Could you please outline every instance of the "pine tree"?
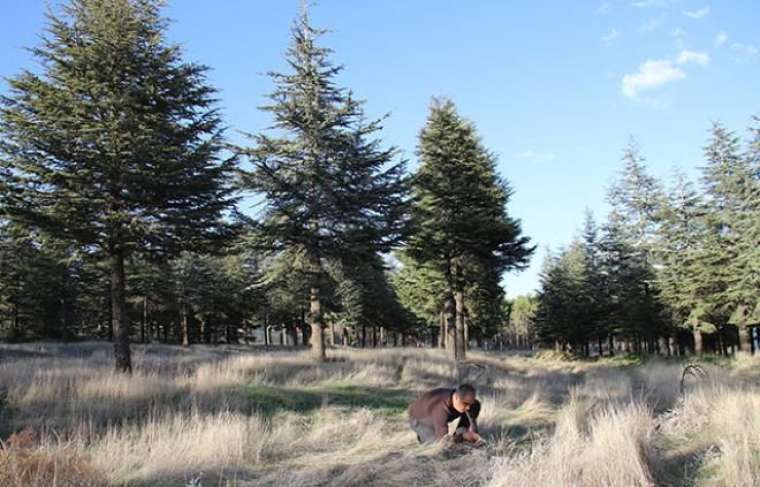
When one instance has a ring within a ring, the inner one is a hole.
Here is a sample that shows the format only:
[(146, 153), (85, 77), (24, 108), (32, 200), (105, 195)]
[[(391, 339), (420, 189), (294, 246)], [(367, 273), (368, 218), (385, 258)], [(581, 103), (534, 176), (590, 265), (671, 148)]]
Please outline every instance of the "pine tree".
[(447, 335), (441, 312), (443, 304), (442, 298), (445, 294), (446, 284), (443, 275), (433, 267), (420, 263), (408, 255), (404, 250), (393, 253), (399, 263), (392, 275), (391, 281), (401, 305), (412, 314), (416, 323), (426, 327), (439, 327), (438, 336), (439, 346), (446, 348), (445, 341)]
[(618, 302), (612, 307), (616, 310), (618, 330), (634, 343), (637, 352), (641, 352), (641, 344), (648, 345), (651, 352), (656, 348), (658, 340), (666, 333), (655, 275), (654, 267), (657, 263), (655, 257), (658, 226), (659, 205), (662, 199), (662, 192), (659, 182), (647, 173), (646, 162), (636, 141), (632, 137), (623, 153), (623, 167), (618, 180), (608, 192), (608, 200), (612, 207), (608, 223), (605, 227), (608, 271), (606, 275), (610, 282), (608, 289), (614, 289), (617, 295), (612, 298)]
[(276, 252), (291, 248), (306, 258), (308, 270), (311, 334), (313, 355), (318, 360), (325, 360), (323, 332), (324, 324), (321, 291), (326, 279), (326, 264), (331, 261), (371, 259), (377, 252), (386, 252), (399, 242), (405, 228), (406, 186), (403, 162), (395, 163), (396, 149), (380, 149), (380, 141), (371, 138), (381, 129), (381, 120), (365, 122), (361, 102), (355, 100), (350, 92), (336, 86), (335, 79), (343, 67), (333, 65), (328, 58), (331, 51), (318, 45), (317, 40), (324, 31), (312, 28), (305, 8), (292, 29), (292, 42), (286, 56), (292, 73), (270, 73), (277, 89), (270, 96), (272, 104), (263, 109), (272, 114), (277, 135), (254, 135), (254, 148), (243, 150), (255, 168), (244, 177), (244, 186), (264, 196), (266, 207), (256, 229), (259, 238), (256, 245), (263, 249)]
[(702, 178), (705, 188), (708, 208), (704, 219), (706, 228), (701, 248), (701, 265), (695, 268), (697, 285), (699, 290), (697, 306), (691, 319), (707, 322), (720, 329), (729, 324), (738, 325), (740, 333), (740, 344), (745, 350), (749, 350), (748, 318), (757, 300), (757, 289), (747, 283), (748, 270), (745, 266), (748, 262), (742, 258), (742, 253), (749, 251), (750, 246), (743, 245), (743, 241), (751, 230), (753, 214), (752, 207), (756, 204), (753, 174), (749, 159), (741, 155), (739, 137), (716, 121), (711, 127), (711, 138), (705, 150), (706, 165), (702, 167)]
[(623, 166), (619, 178), (609, 190), (607, 198), (621, 222), (620, 229), (626, 242), (638, 251), (649, 253), (655, 231), (657, 206), (660, 196), (660, 186), (656, 179), (647, 173), (646, 160), (641, 154), (641, 150), (635, 139), (631, 138), (623, 151)]
[(10, 94), (4, 98), (0, 118), (2, 164), (13, 172), (2, 192), (10, 218), (24, 220), (88, 248), (95, 247), (110, 262), (112, 319), (116, 369), (131, 372), (128, 317), (126, 312), (124, 259), (135, 250), (170, 254), (183, 247), (219, 237), (226, 231), (219, 218), (232, 202), (227, 181), (233, 162), (217, 160), (221, 144), (220, 118), (213, 104), (214, 91), (204, 80), (205, 67), (181, 61), (181, 49), (166, 42), (167, 23), (160, 15), (160, 0), (71, 0), (60, 15), (51, 12), (42, 45), (32, 51), (42, 64), (42, 75), (26, 71), (10, 80)]
[(701, 197), (694, 188), (692, 183), (681, 173), (676, 173), (674, 184), (661, 203), (658, 215), (659, 226), (658, 239), (655, 249), (657, 283), (670, 320), (676, 328), (689, 328), (688, 320), (692, 311), (696, 306), (693, 276), (695, 266), (699, 266), (699, 258), (701, 235), (703, 231), (702, 218), (704, 211), (704, 205)]
[(471, 283), (477, 282), (481, 277), (477, 271), (488, 265), (499, 275), (508, 270), (523, 268), (534, 249), (528, 246), (529, 239), (521, 234), (520, 223), (507, 214), (506, 208), (511, 192), (506, 182), (497, 175), (495, 157), (483, 147), (472, 124), (459, 116), (452, 101), (433, 101), (426, 125), (420, 133), (418, 150), (420, 166), (414, 178), (413, 191), (416, 201), (412, 213), (414, 232), (410, 239), (408, 253), (422, 263), (428, 264), (444, 275), (447, 288), (444, 304), (444, 313), (448, 328), (452, 333), (450, 357), (456, 360), (464, 359), (465, 288)]
[(517, 348), (529, 348), (532, 344), (535, 332), (534, 327), (534, 323), (538, 302), (534, 296), (528, 295), (522, 295), (516, 297), (511, 304), (508, 319), (508, 330), (515, 338)]
[(569, 345), (573, 352), (578, 354), (587, 352), (587, 343), (594, 330), (587, 314), (590, 299), (587, 286), (587, 265), (586, 256), (581, 242), (575, 241), (566, 249), (562, 249), (557, 255), (548, 255), (541, 277), (541, 290), (538, 296), (538, 305), (534, 319), (539, 340), (545, 343), (554, 343), (558, 350), (566, 350)]
[(634, 248), (626, 238), (627, 232), (623, 229), (622, 220), (617, 217), (617, 213), (613, 211), (608, 222), (604, 226), (601, 240), (602, 258), (602, 269), (609, 294), (608, 318), (610, 322), (610, 331), (633, 343), (635, 352), (640, 353), (643, 345), (649, 344), (654, 349), (656, 339), (666, 333), (662, 316), (662, 305), (659, 298), (659, 292), (656, 288), (654, 270), (647, 258), (647, 254)]
[(618, 179), (608, 192), (608, 200), (620, 221), (620, 229), (626, 242), (638, 251), (649, 253), (656, 233), (656, 217), (661, 191), (660, 186), (656, 179), (647, 173), (646, 160), (641, 154), (640, 148), (635, 139), (631, 138), (623, 153), (623, 168)]
[(760, 117), (753, 117), (754, 124), (750, 129), (749, 143), (743, 156), (747, 173), (746, 180), (743, 185), (742, 196), (743, 203), (737, 223), (736, 239), (737, 257), (734, 268), (738, 275), (732, 286), (740, 305), (736, 308), (733, 322), (739, 327), (741, 349), (749, 353), (752, 349), (748, 326), (760, 324)]
[[(598, 344), (599, 354), (602, 354), (604, 337), (611, 337), (608, 316), (610, 308), (609, 282), (608, 277), (603, 271), (603, 259), (599, 231), (592, 212), (587, 209), (584, 219), (581, 238), (587, 267), (586, 274), (586, 286), (589, 299), (587, 313), (587, 317)], [(610, 338), (609, 352), (614, 354), (614, 348)]]

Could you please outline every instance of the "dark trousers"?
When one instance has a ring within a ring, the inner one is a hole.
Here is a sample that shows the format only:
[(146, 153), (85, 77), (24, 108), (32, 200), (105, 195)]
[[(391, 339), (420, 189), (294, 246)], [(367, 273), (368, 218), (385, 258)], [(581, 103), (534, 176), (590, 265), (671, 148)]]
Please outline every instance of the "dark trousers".
[(416, 433), (419, 444), (435, 442), (437, 439), (435, 430), (432, 426), (421, 421), (416, 419), (410, 419), (409, 423), (412, 430)]
[[(412, 430), (416, 433), (418, 441), (422, 444), (434, 442), (438, 439), (436, 435), (435, 430), (431, 425), (417, 419), (410, 419), (409, 424)], [(468, 430), (471, 423), (466, 415), (460, 418), (457, 424), (455, 431), (460, 434)]]

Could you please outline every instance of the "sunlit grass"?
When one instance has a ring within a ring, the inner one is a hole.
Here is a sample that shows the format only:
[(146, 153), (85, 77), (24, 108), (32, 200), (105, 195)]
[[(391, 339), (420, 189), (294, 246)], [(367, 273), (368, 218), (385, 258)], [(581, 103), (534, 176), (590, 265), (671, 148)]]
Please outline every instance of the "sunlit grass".
[[(108, 344), (2, 346), (6, 360), (0, 363), (0, 434), (5, 440), (19, 432), (0, 452), (0, 485), (20, 486), (65, 485), (269, 486), (372, 485), (538, 485), (619, 486), (672, 485), (747, 486), (760, 484), (760, 394), (757, 388), (758, 359), (746, 356), (703, 364), (709, 377), (687, 381), (685, 398), (679, 393), (683, 361), (645, 360), (627, 356), (590, 361), (573, 361), (547, 354), (538, 358), (470, 352), (468, 363), (456, 368), (440, 351), (414, 349), (330, 350), (333, 360), (316, 366), (305, 352), (262, 353), (243, 349), (198, 347), (188, 350), (166, 346), (135, 347), (136, 372), (131, 376), (114, 375)], [(406, 422), (406, 407), (421, 391), (438, 386), (454, 386), (459, 378), (475, 384), (483, 405), (479, 424), (487, 446), (476, 449), (451, 445), (418, 445)]]

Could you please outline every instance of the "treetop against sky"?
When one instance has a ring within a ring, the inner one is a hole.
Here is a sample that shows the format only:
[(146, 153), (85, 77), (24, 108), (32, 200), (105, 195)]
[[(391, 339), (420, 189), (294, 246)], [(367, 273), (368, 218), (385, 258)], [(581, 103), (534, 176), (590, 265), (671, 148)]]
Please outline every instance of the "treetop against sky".
[[(519, 2), (434, 0), (373, 2), (322, 0), (311, 10), (314, 25), (331, 29), (323, 42), (335, 51), (334, 60), (347, 66), (339, 80), (365, 100), (369, 119), (390, 112), (382, 136), (385, 144), (398, 146), (415, 170), (417, 136), (424, 123), (431, 96), (447, 96), (455, 101), (462, 115), (475, 122), (485, 145), (499, 156), (498, 169), (515, 190), (508, 211), (522, 221), (523, 231), (540, 247), (562, 245), (578, 232), (586, 206), (602, 218), (606, 213), (605, 192), (621, 167), (622, 150), (630, 135), (636, 137), (653, 175), (668, 180), (676, 166), (695, 177), (712, 119), (742, 134), (752, 115), (760, 112), (760, 92), (756, 89), (760, 73), (760, 3), (754, 0), (719, 2), (691, 0), (620, 0)], [(271, 124), (267, 114), (257, 110), (273, 87), (265, 72), (285, 70), (283, 55), (299, 2), (275, 0), (209, 2), (202, 0), (169, 1), (165, 13), (173, 20), (169, 38), (185, 47), (186, 59), (211, 66), (210, 81), (218, 88), (230, 139), (242, 141), (237, 129), (257, 133)], [(14, 76), (22, 69), (38, 70), (26, 47), (37, 46), (44, 21), (45, 1), (4, 0), (0, 6), (0, 77)], [(510, 296), (534, 290), (544, 251), (537, 252), (528, 271), (504, 278)]]

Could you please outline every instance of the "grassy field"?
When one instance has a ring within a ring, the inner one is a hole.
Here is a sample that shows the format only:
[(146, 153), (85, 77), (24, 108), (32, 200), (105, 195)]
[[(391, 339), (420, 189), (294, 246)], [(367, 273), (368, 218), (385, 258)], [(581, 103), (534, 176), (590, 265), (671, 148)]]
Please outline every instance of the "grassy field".
[[(476, 486), (760, 486), (760, 360), (746, 357), (703, 364), (709, 376), (687, 378), (684, 397), (678, 392), (684, 363), (652, 360), (642, 364), (622, 358), (583, 362), (470, 352), (468, 364), (457, 369), (436, 350), (390, 349), (372, 351), (330, 350), (331, 361), (315, 366), (303, 352), (255, 352), (241, 348), (175, 347), (154, 345), (134, 347), (135, 374), (130, 377), (113, 374), (109, 344), (68, 344), (0, 345), (0, 474), (1, 486), (229, 486)], [(405, 406), (422, 390), (443, 385), (454, 386), (459, 379), (476, 384), (483, 406), (480, 423), (487, 446), (475, 449), (457, 445), (420, 446), (406, 424)]]

